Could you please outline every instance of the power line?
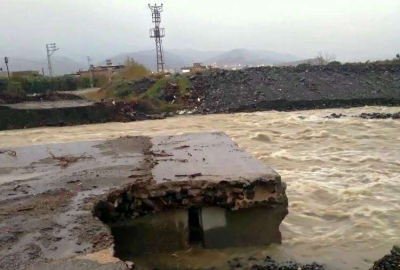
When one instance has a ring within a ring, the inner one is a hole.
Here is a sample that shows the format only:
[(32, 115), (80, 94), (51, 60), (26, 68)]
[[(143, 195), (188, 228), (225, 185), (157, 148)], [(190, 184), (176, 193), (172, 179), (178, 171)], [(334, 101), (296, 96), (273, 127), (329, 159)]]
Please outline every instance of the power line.
[(75, 53), (65, 48), (58, 48), (61, 50), (68, 52), (69, 54), (73, 54), (79, 57), (83, 58), (87, 58), (87, 55), (79, 54), (80, 53)]
[(93, 65), (91, 63), (92, 60), (90, 56), (87, 56), (87, 59), (89, 67), (90, 83), (92, 89), (94, 87), (93, 78), (94, 77), (93, 74)]
[(16, 60), (20, 61), (33, 63), (40, 64), (46, 64), (45, 62), (41, 62), (30, 60), (18, 58), (12, 57), (7, 57), (12, 60)]

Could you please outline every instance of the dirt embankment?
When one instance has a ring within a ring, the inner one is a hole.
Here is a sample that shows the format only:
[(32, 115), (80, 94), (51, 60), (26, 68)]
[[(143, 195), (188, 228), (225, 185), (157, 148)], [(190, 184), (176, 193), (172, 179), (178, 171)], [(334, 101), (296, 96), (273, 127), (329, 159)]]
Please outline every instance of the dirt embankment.
[(370, 105), (400, 105), (400, 65), (349, 65), (282, 67), (263, 67), (232, 71), (219, 70), (206, 75), (191, 77), (192, 83), (191, 95), (194, 100), (200, 99), (201, 103), (198, 109), (199, 113), (219, 113), (264, 110), (284, 110), (313, 109), (335, 107), (346, 107)]

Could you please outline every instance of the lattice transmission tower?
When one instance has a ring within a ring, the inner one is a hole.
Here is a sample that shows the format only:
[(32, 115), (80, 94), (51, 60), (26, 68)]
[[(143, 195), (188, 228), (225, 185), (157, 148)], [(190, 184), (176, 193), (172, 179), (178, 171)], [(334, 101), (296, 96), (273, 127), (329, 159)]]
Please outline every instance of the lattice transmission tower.
[(46, 44), (46, 48), (48, 64), (49, 74), (50, 77), (53, 77), (53, 71), (52, 67), (51, 56), (53, 55), (55, 51), (59, 50), (56, 45), (55, 43), (49, 43), (51, 44)]
[(162, 39), (165, 35), (165, 30), (164, 28), (160, 28), (161, 20), (161, 13), (163, 10), (163, 4), (159, 5), (158, 7), (156, 3), (152, 7), (149, 3), (149, 8), (151, 9), (152, 13), (152, 21), (155, 25), (155, 27), (150, 29), (150, 37), (155, 39), (156, 43), (157, 67), (157, 72), (164, 72), (164, 63), (165, 65), (163, 53)]

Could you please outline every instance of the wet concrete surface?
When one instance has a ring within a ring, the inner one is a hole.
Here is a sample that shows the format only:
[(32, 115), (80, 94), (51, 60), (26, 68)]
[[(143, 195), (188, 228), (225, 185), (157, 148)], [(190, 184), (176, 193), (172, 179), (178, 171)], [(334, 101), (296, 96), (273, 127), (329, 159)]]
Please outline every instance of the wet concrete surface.
[[(17, 155), (15, 157), (5, 154), (0, 155), (0, 234), (5, 243), (0, 246), (0, 269), (23, 269), (32, 264), (43, 259), (56, 260), (83, 253), (91, 253), (111, 246), (112, 238), (107, 227), (91, 215), (93, 203), (96, 198), (113, 188), (129, 183), (131, 171), (141, 167), (145, 162), (146, 153), (150, 146), (150, 137), (136, 137), (129, 139), (122, 138), (111, 142), (83, 142), (35, 146), (29, 147), (13, 148)], [(73, 162), (67, 164), (63, 163), (63, 157)]]
[[(103, 252), (112, 248), (113, 238), (110, 229), (92, 214), (94, 205), (113, 190), (117, 191), (135, 182), (138, 174), (143, 176), (151, 174), (156, 186), (171, 182), (165, 177), (170, 177), (172, 181), (192, 182), (197, 176), (201, 182), (214, 180), (247, 181), (262, 177), (266, 179), (280, 179), (279, 175), (243, 151), (225, 135), (221, 133), (207, 133), (177, 136), (159, 137), (152, 138), (143, 136), (133, 137), (125, 137), (109, 141), (94, 141), (7, 148), (0, 151), (8, 150), (15, 151), (15, 156), (4, 153), (0, 155), (0, 269), (66, 269), (129, 269), (122, 262), (113, 257), (112, 252)], [(89, 256), (103, 251), (102, 256)], [(90, 257), (79, 258), (85, 254)]]

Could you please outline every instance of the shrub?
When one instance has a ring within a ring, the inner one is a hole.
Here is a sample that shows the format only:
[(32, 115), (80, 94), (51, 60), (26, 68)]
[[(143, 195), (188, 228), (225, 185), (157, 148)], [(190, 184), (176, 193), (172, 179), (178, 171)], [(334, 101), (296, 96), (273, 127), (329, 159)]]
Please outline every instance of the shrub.
[(125, 63), (125, 68), (119, 75), (118, 73), (117, 79), (121, 79), (121, 78), (130, 80), (139, 79), (145, 77), (150, 76), (151, 72), (151, 71), (147, 69), (143, 64), (138, 63), (132, 59), (128, 59)]
[(24, 89), (23, 91), (22, 84), (20, 82), (14, 81), (9, 81), (7, 86), (6, 93), (15, 94), (19, 95), (24, 94)]
[(1, 93), (7, 90), (8, 79), (0, 79), (0, 93)]
[(333, 61), (327, 64), (330, 65), (337, 65), (335, 66), (340, 65), (341, 65), (343, 64), (339, 61)]

